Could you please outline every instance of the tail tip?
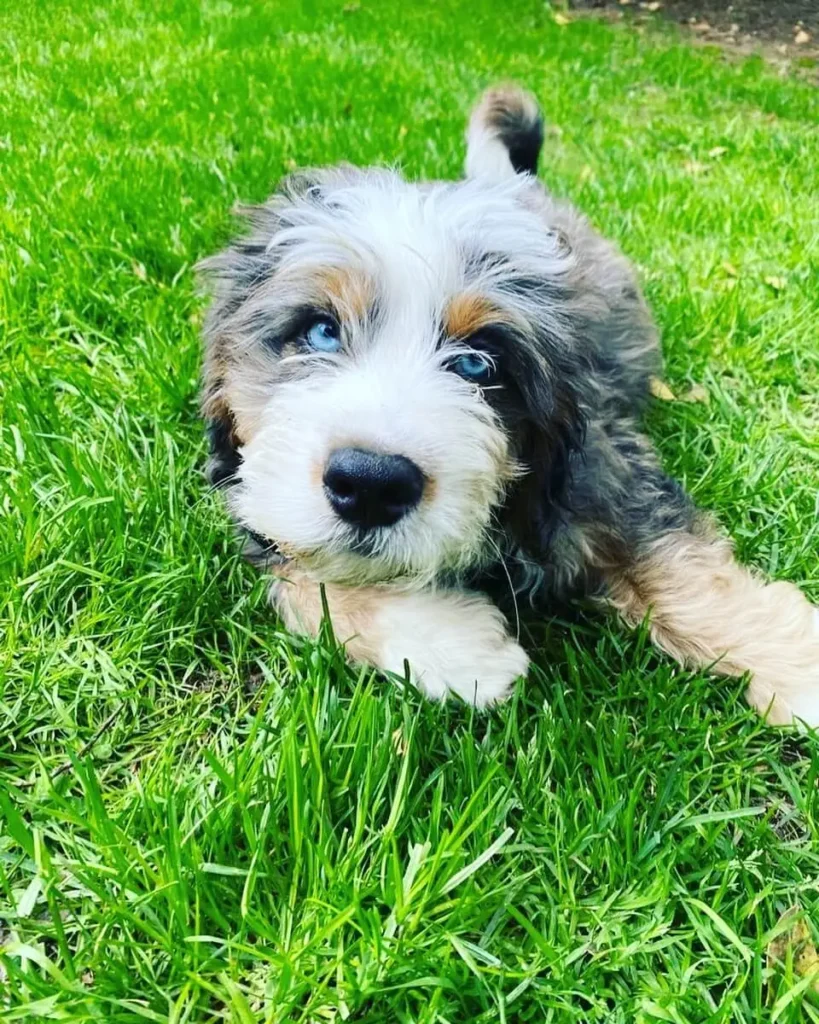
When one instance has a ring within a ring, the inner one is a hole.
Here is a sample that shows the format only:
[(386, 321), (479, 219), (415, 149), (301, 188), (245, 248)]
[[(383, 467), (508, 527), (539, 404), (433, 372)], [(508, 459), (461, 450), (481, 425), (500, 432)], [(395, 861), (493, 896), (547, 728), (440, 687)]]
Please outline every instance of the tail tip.
[(487, 143), (502, 146), (514, 174), (536, 175), (539, 155), (544, 141), (544, 122), (538, 103), (532, 94), (513, 84), (503, 84), (489, 88), (481, 98), (471, 117), (468, 136), (467, 172), (480, 170), (475, 159)]

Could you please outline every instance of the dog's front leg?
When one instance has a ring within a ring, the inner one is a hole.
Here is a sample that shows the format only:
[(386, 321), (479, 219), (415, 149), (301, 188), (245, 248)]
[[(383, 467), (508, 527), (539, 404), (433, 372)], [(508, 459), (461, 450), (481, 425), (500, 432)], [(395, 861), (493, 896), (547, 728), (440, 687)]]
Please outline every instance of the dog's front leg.
[[(515, 680), (526, 672), (529, 659), (519, 644), (508, 635), (506, 623), (498, 609), (485, 597), (451, 590), (409, 589), (394, 584), (368, 587), (325, 586), (325, 592), (334, 633), (354, 661), (366, 663), (403, 676), (405, 660), (409, 663), (413, 682), (429, 696), (440, 700), (450, 691), (480, 707), (504, 698)], [(320, 628), (323, 612), (320, 584), (305, 574), (293, 571), (273, 584), (271, 596), (289, 630), (315, 636)]]

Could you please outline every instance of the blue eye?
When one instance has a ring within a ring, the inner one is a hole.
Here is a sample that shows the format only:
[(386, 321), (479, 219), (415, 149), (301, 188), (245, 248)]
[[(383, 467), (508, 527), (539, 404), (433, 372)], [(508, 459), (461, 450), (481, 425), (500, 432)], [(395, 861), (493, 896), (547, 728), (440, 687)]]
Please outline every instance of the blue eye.
[(307, 328), (304, 336), (308, 345), (316, 351), (328, 353), (337, 352), (341, 347), (340, 332), (338, 324), (329, 318), (323, 317), (315, 320)]
[(493, 377), (495, 370), (494, 362), (490, 357), (477, 351), (465, 353), (453, 359), (449, 364), (449, 368), (462, 377), (467, 380), (482, 384), (487, 382)]

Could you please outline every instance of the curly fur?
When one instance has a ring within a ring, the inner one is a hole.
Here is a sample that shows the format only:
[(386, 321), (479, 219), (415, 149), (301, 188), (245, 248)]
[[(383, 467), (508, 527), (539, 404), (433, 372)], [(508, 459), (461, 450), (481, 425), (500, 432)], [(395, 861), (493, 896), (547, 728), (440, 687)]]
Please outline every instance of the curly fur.
[[(767, 645), (758, 638), (759, 608), (772, 606), (772, 590), (739, 567), (678, 485), (666, 476), (637, 422), (660, 364), (657, 333), (628, 260), (569, 204), (550, 195), (534, 176), (544, 131), (534, 98), (508, 85), (485, 94), (469, 122), (465, 181), (415, 184), (388, 170), (335, 167), (294, 175), (266, 204), (246, 210), (251, 231), (202, 265), (215, 292), (205, 328), (203, 407), (211, 438), (210, 480), (225, 490), (229, 509), (248, 537), (248, 554), (274, 570), (273, 598), (291, 627), (317, 629), (317, 587), (326, 583), (334, 624), (352, 656), (394, 671), (407, 657), (419, 685), (438, 697), (449, 688), (480, 703), (500, 698), (526, 663), (522, 650), (500, 630), (498, 611), (482, 594), (505, 591), (534, 603), (585, 594), (608, 601), (631, 623), (653, 614), (655, 640), (675, 657), (733, 674), (756, 673), (748, 698), (774, 721), (819, 720), (819, 649), (811, 606), (797, 593)], [(406, 456), (424, 471), (425, 497), (411, 515), (363, 536), (331, 510), (320, 482), (329, 453), (344, 444)], [(317, 315), (332, 316), (342, 333), (339, 352), (316, 352), (305, 345), (305, 324)], [(458, 353), (482, 352), (497, 372), (484, 387), (451, 372)]]

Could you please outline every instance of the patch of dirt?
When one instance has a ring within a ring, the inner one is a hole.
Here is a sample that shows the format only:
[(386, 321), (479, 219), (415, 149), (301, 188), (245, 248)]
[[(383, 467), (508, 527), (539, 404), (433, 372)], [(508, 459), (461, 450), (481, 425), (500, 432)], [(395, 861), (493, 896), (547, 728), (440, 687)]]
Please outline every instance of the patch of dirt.
[(682, 24), (697, 42), (719, 45), (728, 51), (743, 55), (758, 52), (778, 66), (783, 73), (795, 68), (807, 70), (815, 79), (819, 64), (819, 0), (660, 0), (568, 0), (572, 10), (597, 12), (608, 17), (644, 20), (657, 16)]

